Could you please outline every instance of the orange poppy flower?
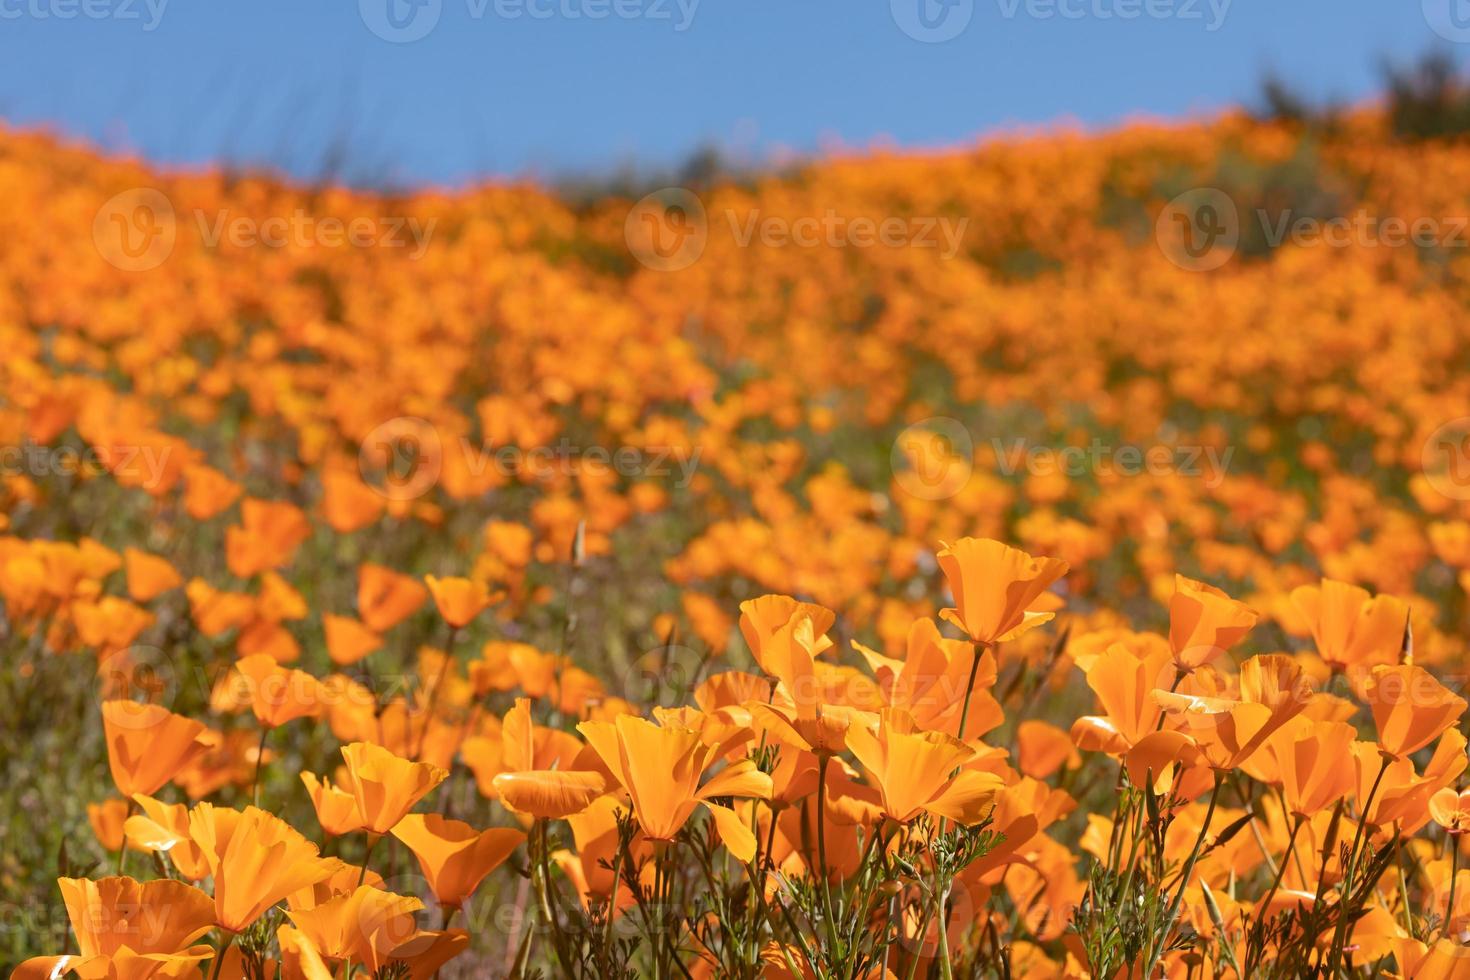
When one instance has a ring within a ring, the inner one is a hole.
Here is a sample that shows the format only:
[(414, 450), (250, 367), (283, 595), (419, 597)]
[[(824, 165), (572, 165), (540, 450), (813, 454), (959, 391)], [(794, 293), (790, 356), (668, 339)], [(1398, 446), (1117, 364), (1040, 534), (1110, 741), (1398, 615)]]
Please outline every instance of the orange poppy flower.
[(140, 883), (128, 877), (111, 877), (95, 880), (64, 878), (57, 879), (80, 950), (80, 956), (44, 956), (24, 961), (11, 975), (22, 980), (50, 980), (71, 971), (87, 978), (114, 978), (181, 977), (198, 974), (194, 965), (215, 953), (209, 945), (192, 945), (214, 926), (214, 910), (208, 895), (185, 883), (164, 879)]
[(338, 836), (364, 829), (364, 824), (352, 794), (336, 786), (331, 780), (325, 778), (319, 779), (314, 773), (302, 772), (300, 777), (307, 790), (322, 829), (329, 834)]
[(1466, 710), (1467, 701), (1444, 687), (1427, 671), (1416, 665), (1374, 667), (1367, 683), (1366, 697), (1378, 732), (1378, 742), (1382, 751), (1395, 758), (1402, 758), (1428, 744), (1457, 722)]
[(1169, 604), (1169, 641), (1175, 664), (1183, 671), (1191, 671), (1218, 658), (1242, 639), (1256, 623), (1258, 617), (1255, 611), (1213, 586), (1176, 574), (1176, 591)]
[(105, 850), (112, 851), (119, 850), (125, 842), (124, 824), (129, 812), (129, 801), (122, 799), (110, 799), (99, 803), (88, 803), (86, 808), (89, 822), (95, 835)]
[(1390, 595), (1371, 596), (1367, 590), (1351, 584), (1324, 578), (1319, 585), (1300, 586), (1291, 593), (1291, 600), (1311, 631), (1318, 653), (1325, 662), (1340, 670), (1359, 666), (1390, 665), (1398, 662), (1409, 619), (1409, 610), (1406, 603)]
[(343, 747), (341, 751), (346, 763), (346, 787), (353, 795), (366, 830), (375, 835), (386, 834), (425, 796), (449, 775), (445, 770), (429, 763), (413, 762), (395, 755), (387, 749), (366, 742), (357, 742)]
[(241, 494), (241, 486), (216, 470), (204, 465), (190, 465), (185, 468), (184, 504), (186, 510), (193, 519), (203, 521), (212, 518), (231, 506)]
[(1074, 741), (1082, 749), (1120, 755), (1158, 729), (1163, 709), (1152, 697), (1152, 692), (1159, 688), (1167, 689), (1176, 675), (1170, 650), (1162, 649), (1140, 656), (1123, 643), (1114, 643), (1096, 657), (1086, 673), (1087, 682), (1094, 692), (1103, 711), (1104, 716), (1084, 716), (1073, 724), (1071, 732)]
[(381, 648), (382, 637), (354, 618), (329, 614), (322, 615), (327, 651), (332, 661), (339, 666), (346, 666), (357, 662)]
[(310, 524), (301, 510), (290, 503), (247, 498), (241, 506), (241, 525), (226, 528), (226, 563), (232, 574), (244, 579), (289, 564), (298, 546), (311, 535)]
[(1158, 690), (1152, 692), (1153, 699), (1183, 725), (1183, 731), (1193, 738), (1207, 763), (1216, 770), (1229, 770), (1241, 765), (1279, 728), (1303, 710), (1310, 695), (1303, 683), (1301, 666), (1286, 655), (1264, 655), (1251, 658), (1241, 667), (1239, 699), (1214, 694), (1196, 695)]
[(496, 600), (484, 582), (458, 577), (438, 578), (429, 574), (425, 579), (441, 617), (453, 628), (462, 628), (472, 621)]
[(1048, 722), (1032, 719), (1021, 722), (1017, 730), (1017, 766), (1023, 773), (1036, 779), (1047, 779), (1065, 766), (1070, 769), (1080, 764), (1080, 758), (1068, 733)]
[[(613, 872), (619, 846), (618, 814), (625, 809), (620, 801), (611, 795), (600, 797), (581, 812), (569, 817), (568, 822), (576, 848), (575, 854), (565, 851), (556, 852), (551, 856), (573, 882), (585, 908), (594, 899), (606, 900), (616, 887), (618, 894), (616, 908), (623, 908), (635, 899), (625, 882), (615, 881)], [(630, 849), (634, 862), (647, 855), (649, 844), (641, 835), (635, 833)]]
[(238, 934), (291, 893), (332, 875), (340, 865), (339, 860), (320, 858), (317, 847), (278, 817), (250, 805), (237, 816), (221, 817), (221, 811), (209, 803), (199, 803), (189, 814), (190, 837), (200, 848), (214, 881), (215, 912), (220, 928)]
[(717, 747), (706, 744), (695, 730), (676, 727), (661, 727), (636, 716), (622, 715), (612, 722), (583, 721), (577, 728), (633, 801), (633, 810), (645, 834), (654, 841), (670, 841), (685, 824), (697, 806), (703, 805), (712, 815), (723, 843), (739, 861), (751, 861), (757, 844), (750, 828), (731, 808), (710, 801), (723, 796), (769, 799), (772, 787), (771, 779), (746, 758), (733, 763), (700, 786), (700, 780), (709, 766), (718, 760)]
[(826, 635), (835, 622), (835, 613), (821, 605), (801, 602), (788, 596), (772, 594), (741, 602), (739, 625), (742, 634), (756, 661), (768, 675), (775, 676), (767, 662), (767, 641), (795, 618), (804, 617), (812, 621), (817, 646), (812, 655), (820, 654), (832, 646), (832, 641)]
[[(1003, 723), (1005, 713), (991, 692), (997, 678), (997, 665), (993, 651), (986, 649), (980, 653), (978, 663), (974, 662), (975, 648), (969, 641), (944, 638), (932, 619), (913, 620), (907, 635), (905, 657), (901, 660), (891, 659), (854, 641), (852, 645), (866, 660), (873, 671), (886, 706), (908, 710), (920, 728), (954, 733), (965, 739), (978, 738)], [(964, 733), (958, 732), (967, 686), (971, 684), (973, 672), (973, 687)]]
[(128, 546), (124, 551), (127, 587), (130, 596), (137, 602), (147, 602), (161, 594), (181, 585), (183, 580), (172, 564), (165, 559)]
[(517, 829), (497, 828), (477, 831), (468, 824), (433, 814), (428, 815), (408, 814), (391, 832), (415, 854), (439, 905), (444, 908), (458, 908), (468, 900), (484, 877), (500, 865), (527, 837)]
[(359, 616), (369, 629), (379, 633), (385, 632), (417, 610), (428, 596), (426, 587), (415, 579), (375, 564), (364, 564), (359, 568), (357, 603)]
[(841, 752), (845, 744), (845, 734), (856, 716), (852, 708), (832, 702), (826, 681), (828, 674), (814, 660), (818, 645), (813, 620), (799, 613), (765, 640), (766, 665), (770, 673), (779, 680), (778, 695), (781, 701), (770, 703), (752, 702), (746, 706), (755, 724), (783, 744), (799, 750), (827, 756)]
[(1295, 718), (1267, 741), (1268, 750), (1274, 758), (1286, 803), (1293, 814), (1308, 817), (1331, 805), (1354, 789), (1354, 771), (1345, 762), (1351, 755), (1356, 733), (1352, 726), (1342, 722), (1319, 722), (1304, 718)]
[(286, 914), (293, 924), (321, 955), (332, 960), (345, 961), (364, 967), (371, 976), (387, 964), (394, 951), (419, 932), (413, 914), (424, 907), (418, 898), (395, 894), (369, 885), (362, 885), (349, 893), (340, 895), (309, 909), (288, 909)]
[(108, 877), (97, 881), (63, 878), (58, 882), (82, 956), (108, 956), (127, 948), (135, 953), (180, 953), (215, 926), (214, 908), (209, 896), (193, 886), (165, 879), (140, 883), (128, 877)]
[(988, 813), (1002, 781), (996, 774), (961, 768), (977, 756), (974, 748), (943, 732), (916, 730), (911, 716), (900, 709), (884, 709), (875, 730), (855, 726), (848, 734), (848, 747), (879, 791), (883, 814), (903, 824), (925, 812), (967, 825), (978, 823)]
[(207, 636), (213, 637), (244, 626), (255, 616), (256, 604), (252, 596), (245, 594), (216, 589), (200, 578), (194, 578), (185, 586), (185, 592), (190, 602), (192, 616), (200, 631)]
[(276, 937), (281, 953), (282, 980), (334, 980), (333, 975), (322, 954), (304, 933), (288, 925), (282, 925), (277, 930)]
[(1429, 811), (1433, 820), (1454, 835), (1463, 834), (1470, 826), (1470, 789), (1458, 792), (1447, 786), (1432, 795), (1429, 802)]
[(173, 713), (159, 706), (124, 700), (109, 700), (102, 704), (104, 731), (111, 773), (119, 792), (126, 797), (142, 794), (153, 794), (212, 745), (206, 725)]
[(605, 780), (599, 773), (590, 771), (535, 770), (531, 771), (503, 772), (493, 776), (493, 786), (500, 801), (510, 812), (540, 819), (562, 819), (582, 812), (606, 790)]
[(1388, 940), (1388, 945), (1392, 948), (1399, 975), (1414, 980), (1464, 980), (1470, 976), (1470, 949), (1445, 937), (1430, 945), (1407, 936), (1396, 936)]
[[(188, 807), (183, 804), (167, 804), (152, 797), (139, 794), (134, 799), (143, 812), (129, 817), (123, 827), (131, 844), (143, 850), (163, 853), (182, 876), (194, 882), (208, 877), (211, 871), (202, 851), (190, 836)], [(221, 834), (227, 837), (239, 815), (237, 810), (217, 809), (214, 818), (222, 826)]]
[(303, 671), (282, 667), (270, 654), (259, 654), (240, 659), (235, 665), (236, 683), (244, 688), (235, 693), (248, 699), (255, 717), (265, 728), (275, 728), (302, 717), (319, 717), (324, 710), (326, 701), (321, 684), (314, 676)]
[(321, 477), (322, 490), (321, 511), (327, 522), (338, 533), (346, 534), (367, 526), (377, 520), (383, 512), (385, 505), (383, 496), (352, 473), (337, 469), (324, 472)]
[(936, 556), (956, 606), (940, 612), (941, 617), (961, 629), (974, 643), (990, 645), (1013, 638), (1053, 618), (1054, 612), (1031, 611), (1044, 592), (1068, 570), (1068, 563), (1059, 559), (1033, 556), (995, 540), (965, 537), (943, 546)]
[(401, 964), (407, 968), (409, 980), (431, 980), (447, 962), (466, 950), (470, 941), (469, 933), (461, 929), (421, 930), (412, 935), (393, 950), (389, 958), (390, 964)]

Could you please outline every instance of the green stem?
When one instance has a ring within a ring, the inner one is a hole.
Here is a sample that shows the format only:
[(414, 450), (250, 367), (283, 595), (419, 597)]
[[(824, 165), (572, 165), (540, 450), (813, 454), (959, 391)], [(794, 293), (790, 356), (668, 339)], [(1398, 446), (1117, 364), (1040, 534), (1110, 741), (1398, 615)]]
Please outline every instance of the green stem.
[(230, 948), (236, 937), (232, 931), (222, 938), (216, 954), (211, 974), (211, 980), (218, 980), (226, 951)]
[[(125, 832), (119, 848), (117, 868), (116, 874), (121, 877), (125, 870), (128, 847), (126, 834)], [(129, 799), (124, 823), (133, 814), (136, 804), (135, 800)]]
[(1178, 882), (1178, 887), (1170, 906), (1164, 926), (1158, 938), (1157, 946), (1152, 950), (1143, 977), (1150, 977), (1167, 944), (1167, 938), (1177, 920), (1184, 893), (1205, 839), (1208, 835), (1209, 826), (1218, 801), (1219, 792), (1223, 782), (1222, 772), (1215, 770), (1214, 775), (1214, 782), (1202, 826)]
[(825, 784), (830, 757), (823, 753), (818, 756), (819, 781), (817, 797), (818, 871), (821, 877), (826, 932), (834, 954), (837, 946), (836, 925), (829, 880), (829, 869), (826, 851), (825, 816)]
[(374, 834), (370, 832), (368, 835), (368, 842), (356, 887), (360, 887), (363, 885), (371, 856), (376, 845), (381, 838), (380, 835)]
[(1346, 939), (1348, 917), (1346, 905), (1351, 899), (1354, 876), (1356, 872), (1360, 846), (1363, 842), (1367, 818), (1377, 791), (1391, 761), (1390, 756), (1383, 754), (1379, 771), (1360, 810), (1358, 823), (1343, 880), (1343, 892), (1328, 963), (1329, 973), (1335, 971)]
[(938, 891), (939, 896), (937, 904), (938, 934), (940, 975), (943, 980), (953, 980), (952, 966), (950, 961), (950, 957), (947, 930), (947, 902), (950, 886), (947, 882), (943, 889)]
[(1295, 841), (1299, 831), (1305, 819), (1302, 815), (1298, 814), (1293, 824), (1286, 849), (1283, 853), (1282, 859), (1269, 889), (1259, 906), (1264, 910), (1268, 906), (1276, 893), (1282, 880), (1289, 859), (1293, 854)]
[(1451, 831), (1448, 836), (1451, 860), (1451, 870), (1444, 923), (1441, 932), (1441, 938), (1448, 934), (1450, 924), (1453, 913), (1458, 865), (1458, 833)]
[(963, 740), (972, 696), (977, 675), (979, 662), (985, 644), (975, 643), (972, 646), (972, 663), (963, 701), (956, 737)]
[(261, 736), (258, 743), (257, 760), (252, 787), (252, 805), (259, 807), (259, 788), (264, 756), (266, 741), (270, 728), (266, 726), (262, 726)]

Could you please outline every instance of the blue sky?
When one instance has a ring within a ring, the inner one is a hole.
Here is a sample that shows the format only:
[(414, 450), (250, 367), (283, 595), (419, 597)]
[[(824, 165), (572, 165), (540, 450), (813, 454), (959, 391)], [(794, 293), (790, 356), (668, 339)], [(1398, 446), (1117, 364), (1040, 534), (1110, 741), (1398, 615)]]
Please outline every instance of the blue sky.
[(752, 159), (883, 140), (916, 146), (953, 145), (999, 127), (1067, 120), (1101, 125), (1141, 113), (1176, 116), (1252, 99), (1267, 67), (1315, 94), (1358, 99), (1375, 91), (1382, 57), (1410, 57), (1433, 46), (1470, 52), (1470, 0), (322, 0), (0, 0), (0, 116), (25, 126), (46, 125), (97, 144), (171, 164), (266, 161), (303, 176), (317, 169), (334, 138), (351, 149), (349, 177), (454, 185), (482, 176), (604, 173), (631, 162), (648, 168), (678, 161), (701, 144), (718, 143)]

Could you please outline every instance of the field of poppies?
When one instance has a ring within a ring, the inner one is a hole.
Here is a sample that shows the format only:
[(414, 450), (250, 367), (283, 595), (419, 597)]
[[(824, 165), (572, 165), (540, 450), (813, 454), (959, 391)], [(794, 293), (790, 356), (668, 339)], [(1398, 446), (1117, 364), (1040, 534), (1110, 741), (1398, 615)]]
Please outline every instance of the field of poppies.
[(171, 173), (27, 132), (0, 131), (0, 776), (0, 960), (15, 978), (804, 977), (1470, 977), (1465, 635), (1470, 562), (1470, 144), (1400, 138), (1381, 109), (1356, 109), (1325, 129), (1240, 115), (1095, 132), (1018, 133), (944, 153), (859, 152), (658, 188), (573, 194), (530, 184), (378, 194), (218, 170)]

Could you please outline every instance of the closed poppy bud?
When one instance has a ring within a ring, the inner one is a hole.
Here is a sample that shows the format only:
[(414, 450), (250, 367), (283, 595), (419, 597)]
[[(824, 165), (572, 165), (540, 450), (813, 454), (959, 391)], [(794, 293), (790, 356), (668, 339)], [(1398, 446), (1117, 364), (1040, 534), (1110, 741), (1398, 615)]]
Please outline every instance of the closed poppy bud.
[(151, 795), (210, 747), (206, 725), (170, 712), (160, 706), (124, 700), (105, 701), (102, 707), (104, 730), (111, 773), (120, 793), (128, 798), (139, 793)]
[(1218, 658), (1242, 639), (1257, 622), (1257, 614), (1244, 604), (1230, 597), (1220, 589), (1176, 574), (1176, 591), (1169, 605), (1169, 640), (1175, 663), (1182, 671), (1191, 671)]
[(398, 757), (383, 747), (363, 742), (358, 742), (343, 747), (341, 751), (346, 762), (347, 786), (356, 801), (365, 829), (374, 834), (386, 834), (426, 795), (448, 776), (446, 770), (428, 763), (414, 762)]
[(956, 606), (941, 611), (941, 617), (963, 630), (972, 642), (989, 645), (1013, 638), (1052, 619), (1053, 613), (1032, 610), (1043, 593), (1067, 571), (1068, 564), (1060, 559), (1033, 556), (994, 540), (965, 537), (944, 546), (936, 555)]
[(136, 602), (146, 602), (182, 584), (182, 577), (166, 559), (129, 547), (124, 552), (127, 586), (129, 594)]
[(487, 586), (482, 582), (459, 577), (440, 578), (430, 575), (425, 579), (440, 615), (451, 627), (460, 628), (468, 624), (491, 604), (492, 596)]
[(492, 828), (479, 832), (468, 824), (433, 814), (426, 815), (408, 814), (391, 833), (413, 851), (440, 907), (457, 908), (468, 900), (484, 877), (501, 864), (526, 838), (520, 830), (506, 828)]

